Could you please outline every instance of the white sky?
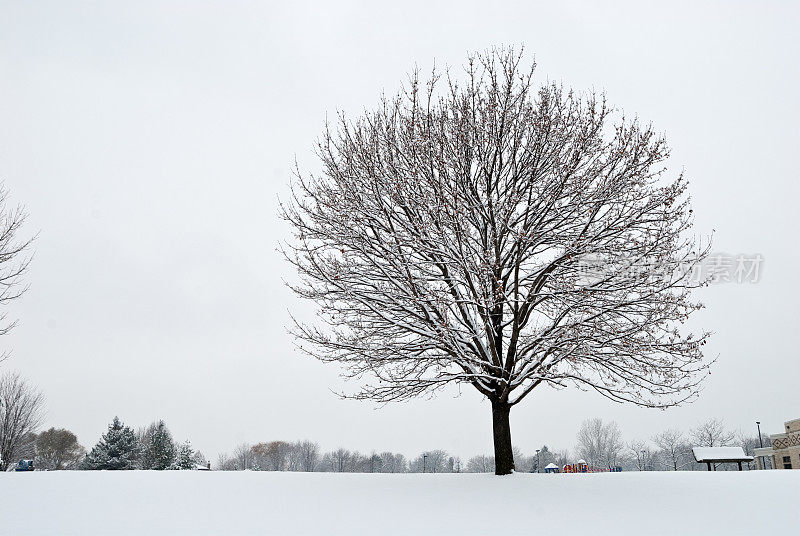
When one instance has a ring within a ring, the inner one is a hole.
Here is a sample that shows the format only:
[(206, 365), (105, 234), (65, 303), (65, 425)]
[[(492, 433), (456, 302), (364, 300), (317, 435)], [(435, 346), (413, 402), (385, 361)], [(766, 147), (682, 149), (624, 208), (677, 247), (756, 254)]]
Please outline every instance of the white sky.
[(0, 342), (14, 356), (1, 367), (20, 370), (45, 393), (48, 403), (47, 424), (72, 429), (87, 448), (94, 444), (115, 414), (134, 427), (163, 417), (175, 434), (213, 457), (241, 442), (312, 438), (325, 448), (390, 449), (413, 455), (424, 449), (444, 448), (464, 457), (491, 450), (490, 407), (470, 390), (377, 409), (369, 403), (339, 400), (329, 389), (342, 387), (336, 368), (297, 354), (286, 334), (287, 311), (308, 311), (281, 284), (292, 273), (274, 249), (287, 232), (276, 216), (277, 198), (285, 193), (294, 156), (305, 168), (316, 165), (310, 150), (327, 114), (339, 108), (353, 114), (376, 103), (382, 90), (393, 94), (412, 66), (461, 65), (467, 53), (495, 45), (524, 43), (537, 60), (540, 79), (556, 79), (577, 89), (605, 89), (611, 103), (667, 132), (675, 165), (690, 177), (698, 232), (715, 231), (715, 252), (763, 254), (762, 280), (756, 285), (720, 285), (703, 292), (707, 307), (694, 323), (716, 332), (706, 351), (719, 359), (698, 403), (664, 412), (617, 405), (588, 392), (542, 390), (512, 411), (513, 441), (528, 453), (545, 442), (555, 448), (571, 446), (581, 420), (597, 416), (618, 421), (627, 439), (646, 438), (669, 425), (687, 428), (713, 415), (752, 434), (759, 418), (765, 432), (779, 433), (784, 420), (800, 417), (797, 217), (800, 188), (797, 168), (800, 116), (799, 8), (791, 3), (620, 3), (614, 8), (579, 2), (419, 2), (314, 4), (231, 2), (186, 2), (0, 2), (0, 178), (30, 213), (26, 233), (40, 232), (27, 295), (9, 309), (21, 324)]

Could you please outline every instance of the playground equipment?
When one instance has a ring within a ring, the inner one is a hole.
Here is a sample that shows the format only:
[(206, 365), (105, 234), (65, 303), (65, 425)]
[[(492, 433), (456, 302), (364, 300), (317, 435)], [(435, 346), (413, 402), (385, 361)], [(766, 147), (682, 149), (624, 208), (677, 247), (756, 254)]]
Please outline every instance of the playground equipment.
[(550, 463), (544, 468), (544, 472), (547, 473), (556, 473), (560, 472), (558, 467), (555, 463)]
[(34, 461), (29, 459), (27, 460), (20, 460), (14, 471), (20, 472), (25, 471), (34, 471)]
[(567, 473), (586, 473), (590, 472), (588, 464), (582, 458), (576, 462), (577, 463), (564, 465), (562, 472)]
[(598, 468), (590, 466), (582, 459), (575, 462), (577, 463), (564, 465), (562, 469), (559, 471), (558, 467), (552, 464), (545, 468), (545, 473), (588, 473), (611, 472), (622, 472), (622, 466), (615, 466), (609, 469), (603, 468)]

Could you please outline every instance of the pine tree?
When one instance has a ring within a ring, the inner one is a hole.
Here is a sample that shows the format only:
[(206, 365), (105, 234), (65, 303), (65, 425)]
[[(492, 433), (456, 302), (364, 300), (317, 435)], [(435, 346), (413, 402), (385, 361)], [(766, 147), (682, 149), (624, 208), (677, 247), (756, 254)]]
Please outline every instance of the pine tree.
[(142, 460), (141, 469), (160, 470), (169, 469), (175, 461), (176, 457), (176, 448), (171, 435), (163, 420), (159, 421), (150, 425), (144, 435), (142, 442)]
[(109, 426), (107, 433), (103, 435), (98, 443), (84, 459), (81, 465), (82, 470), (125, 470), (134, 469), (139, 453), (139, 446), (133, 431), (122, 423), (117, 416)]
[(195, 469), (194, 452), (189, 441), (188, 440), (183, 443), (181, 443), (177, 450), (177, 454), (173, 465), (169, 468), (179, 470), (191, 470)]

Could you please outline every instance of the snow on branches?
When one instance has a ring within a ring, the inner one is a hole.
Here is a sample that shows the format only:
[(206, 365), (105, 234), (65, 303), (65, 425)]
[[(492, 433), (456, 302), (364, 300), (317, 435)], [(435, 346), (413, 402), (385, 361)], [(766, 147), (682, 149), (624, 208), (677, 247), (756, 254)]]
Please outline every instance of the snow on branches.
[[(492, 400), (513, 406), (539, 385), (574, 385), (595, 390), (612, 399), (656, 407), (675, 405), (696, 395), (705, 367), (702, 350), (709, 334), (685, 334), (680, 325), (701, 305), (691, 300), (691, 289), (704, 284), (690, 278), (692, 269), (707, 255), (709, 245), (688, 236), (692, 218), (685, 177), (666, 178), (665, 165), (669, 153), (665, 139), (648, 126), (619, 117), (597, 95), (580, 96), (554, 84), (533, 86), (533, 68), (523, 68), (521, 55), (511, 50), (497, 50), (470, 58), (464, 83), (434, 74), (425, 85), (415, 72), (406, 90), (352, 121), (342, 116), (326, 129), (317, 147), (324, 168), (318, 176), (297, 172), (290, 201), (282, 205), (282, 214), (295, 233), (282, 250), (301, 276), (293, 290), (318, 304), (322, 324), (297, 324), (295, 331), (307, 350), (321, 360), (342, 363), (348, 375), (364, 379), (363, 388), (353, 396), (386, 401), (408, 398), (453, 383), (468, 383)], [(590, 274), (585, 270), (588, 259), (601, 270)]]

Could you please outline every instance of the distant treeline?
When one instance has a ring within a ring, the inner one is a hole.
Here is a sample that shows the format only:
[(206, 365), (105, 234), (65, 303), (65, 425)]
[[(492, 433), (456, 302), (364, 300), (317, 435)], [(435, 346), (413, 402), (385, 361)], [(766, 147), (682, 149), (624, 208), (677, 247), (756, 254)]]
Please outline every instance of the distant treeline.
[[(341, 448), (323, 452), (318, 443), (307, 440), (290, 442), (279, 440), (239, 445), (229, 454), (222, 454), (211, 464), (201, 452), (194, 450), (189, 441), (175, 442), (166, 424), (161, 419), (135, 432), (115, 417), (106, 432), (88, 454), (69, 430), (52, 428), (40, 433), (28, 432), (19, 442), (13, 453), (16, 459), (33, 459), (36, 469), (59, 470), (71, 469), (92, 470), (192, 470), (196, 469), (270, 471), (378, 473), (452, 473), (457, 472), (494, 473), (494, 457), (487, 455), (477, 455), (465, 460), (442, 449), (427, 450), (410, 459), (403, 454), (389, 451), (366, 453)], [(685, 433), (674, 429), (666, 430), (654, 436), (650, 441), (636, 440), (625, 443), (616, 422), (604, 423), (600, 418), (583, 421), (577, 436), (577, 443), (571, 450), (553, 450), (544, 445), (530, 453), (514, 448), (515, 470), (522, 472), (542, 472), (549, 463), (561, 467), (581, 459), (596, 469), (621, 468), (626, 471), (649, 470), (705, 470), (705, 465), (696, 463), (691, 454), (692, 446), (741, 446), (750, 456), (760, 444), (759, 438), (729, 431), (720, 420), (710, 419)], [(754, 469), (756, 464), (746, 464), (745, 469)], [(768, 437), (763, 437), (764, 446), (769, 444)], [(735, 468), (719, 465), (720, 470)]]

